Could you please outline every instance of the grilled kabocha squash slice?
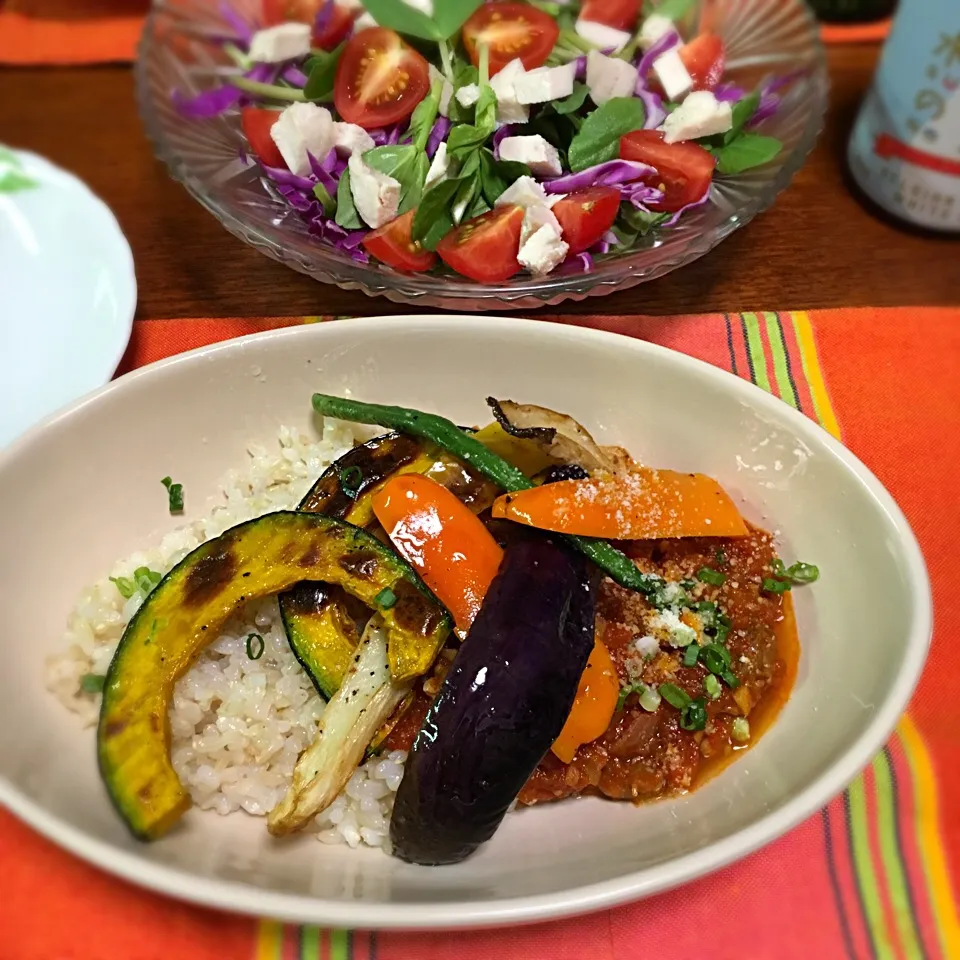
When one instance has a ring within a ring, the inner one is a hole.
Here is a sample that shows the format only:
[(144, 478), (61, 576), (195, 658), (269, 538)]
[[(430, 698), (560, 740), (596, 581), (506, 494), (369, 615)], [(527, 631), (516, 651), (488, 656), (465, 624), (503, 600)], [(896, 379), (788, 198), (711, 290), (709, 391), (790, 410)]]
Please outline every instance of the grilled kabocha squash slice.
[(98, 729), (98, 753), (101, 772), (113, 802), (133, 833), (144, 840), (162, 835), (191, 804), (170, 762), (168, 708), (176, 681), (186, 673), (207, 642), (217, 636), (228, 619), (246, 602), (283, 591), (305, 578), (333, 584), (380, 614), (386, 634), (390, 677), (399, 682), (427, 671), (452, 628), (448, 615), (405, 562), (368, 533), (336, 519), (311, 513), (275, 512), (239, 525), (194, 550), (162, 579), (127, 626), (106, 677)]
[[(354, 447), (327, 469), (300, 503), (298, 510), (339, 518), (362, 528), (375, 523), (372, 507), (373, 496), (383, 483), (395, 474), (413, 473), (426, 474), (449, 488), (478, 514), (490, 506), (500, 490), (484, 478), (476, 475), (464, 464), (439, 449), (407, 435), (390, 433)], [(323, 583), (304, 581), (279, 596), (280, 611), (290, 646), (322, 697), (329, 699), (337, 692), (351, 663), (363, 628), (343, 593)], [(476, 434), (477, 438), (532, 476), (554, 462), (532, 441), (514, 438), (494, 422)]]

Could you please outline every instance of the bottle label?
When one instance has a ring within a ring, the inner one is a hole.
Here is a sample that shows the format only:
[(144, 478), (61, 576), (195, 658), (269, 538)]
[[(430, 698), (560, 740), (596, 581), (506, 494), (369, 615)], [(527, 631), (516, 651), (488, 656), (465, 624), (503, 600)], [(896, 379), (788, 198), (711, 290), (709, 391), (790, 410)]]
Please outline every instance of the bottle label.
[(960, 229), (960, 4), (955, 0), (904, 0), (883, 52), (875, 80), (855, 126), (849, 149), (851, 169), (863, 190), (875, 201), (894, 214), (925, 227), (948, 230)]

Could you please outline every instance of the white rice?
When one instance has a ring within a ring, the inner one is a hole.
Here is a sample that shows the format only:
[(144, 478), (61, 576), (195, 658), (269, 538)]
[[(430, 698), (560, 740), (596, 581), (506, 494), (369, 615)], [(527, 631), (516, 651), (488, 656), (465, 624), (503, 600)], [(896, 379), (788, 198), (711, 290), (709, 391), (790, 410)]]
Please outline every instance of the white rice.
[[(176, 686), (170, 711), (172, 764), (198, 807), (225, 815), (241, 809), (254, 816), (265, 816), (285, 793), (297, 758), (312, 740), (325, 704), (289, 648), (275, 598), (247, 603)], [(164, 574), (193, 549), (238, 523), (272, 511), (294, 508), (326, 467), (354, 445), (357, 439), (349, 425), (326, 419), (321, 440), (313, 442), (287, 427), (280, 428), (278, 448), (271, 451), (251, 446), (246, 470), (229, 472), (220, 488), (222, 496), (205, 518), (171, 531), (153, 548), (118, 562), (108, 576), (129, 578), (139, 566)], [(83, 590), (68, 621), (65, 651), (47, 662), (47, 687), (88, 726), (96, 724), (101, 696), (82, 692), (80, 679), (87, 674), (105, 674), (127, 623), (145, 598), (139, 590), (126, 601), (107, 576)], [(405, 754), (399, 751), (372, 759), (358, 770), (332, 806), (316, 818), (317, 835), (322, 842), (385, 847), (394, 797), (402, 777)], [(258, 660), (248, 658), (245, 639), (253, 632), (262, 635), (265, 649)]]

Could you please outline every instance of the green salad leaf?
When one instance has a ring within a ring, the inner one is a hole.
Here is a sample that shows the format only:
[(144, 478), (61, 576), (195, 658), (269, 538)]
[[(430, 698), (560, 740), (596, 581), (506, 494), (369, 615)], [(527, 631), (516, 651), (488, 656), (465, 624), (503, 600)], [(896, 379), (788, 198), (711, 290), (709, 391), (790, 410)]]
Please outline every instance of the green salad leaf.
[(378, 24), (412, 36), (427, 40), (444, 41), (453, 36), (480, 5), (483, 0), (437, 0), (432, 18), (401, 0), (364, 0), (364, 6)]
[(776, 138), (748, 132), (744, 132), (730, 142), (719, 147), (710, 148), (717, 161), (717, 171), (722, 174), (733, 175), (770, 162), (779, 154), (782, 148), (782, 142)]
[(346, 229), (359, 229), (364, 225), (356, 209), (351, 190), (349, 169), (345, 169), (338, 182), (337, 205), (335, 222), (340, 226)]
[(333, 94), (336, 71), (346, 43), (344, 42), (331, 52), (322, 56), (318, 55), (312, 57), (307, 83), (304, 88), (304, 95), (308, 101), (331, 101)]
[(560, 115), (565, 115), (572, 114), (579, 110), (584, 104), (589, 94), (589, 89), (585, 83), (575, 82), (573, 92), (567, 97), (560, 100), (551, 101), (550, 105), (555, 112)]
[(644, 8), (644, 15), (648, 17), (651, 13), (655, 13), (673, 21), (678, 21), (688, 14), (698, 0), (663, 0), (663, 2), (656, 4), (647, 3)]
[(645, 111), (642, 101), (635, 98), (613, 98), (592, 112), (585, 120), (570, 145), (568, 155), (570, 170), (576, 172), (615, 159), (619, 156), (620, 139), (627, 134), (643, 128)]

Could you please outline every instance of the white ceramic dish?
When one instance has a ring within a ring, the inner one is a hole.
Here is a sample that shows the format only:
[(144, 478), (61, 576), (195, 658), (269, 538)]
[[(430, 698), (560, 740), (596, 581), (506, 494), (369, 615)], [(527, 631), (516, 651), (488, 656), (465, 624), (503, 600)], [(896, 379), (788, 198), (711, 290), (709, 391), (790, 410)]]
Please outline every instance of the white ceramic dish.
[(0, 147), (0, 356), (5, 364), (0, 384), (0, 447), (55, 410), (110, 380), (130, 339), (137, 297), (132, 254), (112, 212), (77, 178), (36, 155)]
[[(922, 557), (900, 509), (862, 464), (809, 420), (740, 379), (677, 353), (604, 333), (522, 320), (458, 317), (394, 317), (288, 329), (236, 340), (162, 362), (122, 378), (39, 426), (0, 456), (0, 524), (7, 547), (0, 555), (5, 695), (0, 700), (0, 801), (53, 840), (103, 868), (160, 891), (207, 905), (296, 921), (359, 927), (441, 927), (514, 923), (587, 911), (661, 891), (734, 861), (799, 823), (840, 791), (880, 747), (910, 697), (926, 656), (931, 625), (930, 591)], [(578, 416), (602, 441), (622, 443), (644, 462), (714, 474), (742, 501), (747, 517), (780, 531), (783, 555), (819, 563), (823, 579), (796, 596), (803, 653), (794, 695), (760, 744), (691, 796), (638, 808), (590, 799), (537, 808), (509, 817), (491, 843), (461, 866), (416, 868), (375, 852), (323, 846), (309, 837), (282, 843), (270, 840), (260, 819), (191, 812), (170, 836), (149, 846), (134, 841), (112, 809), (97, 775), (93, 741), (42, 687), (42, 659), (57, 648), (74, 595), (115, 561), (178, 523), (153, 490), (168, 472), (186, 485), (188, 510), (197, 516), (222, 473), (243, 461), (247, 441), (272, 442), (281, 422), (312, 431), (311, 392), (317, 390), (438, 410), (463, 423), (482, 420), (488, 394), (542, 403)]]

